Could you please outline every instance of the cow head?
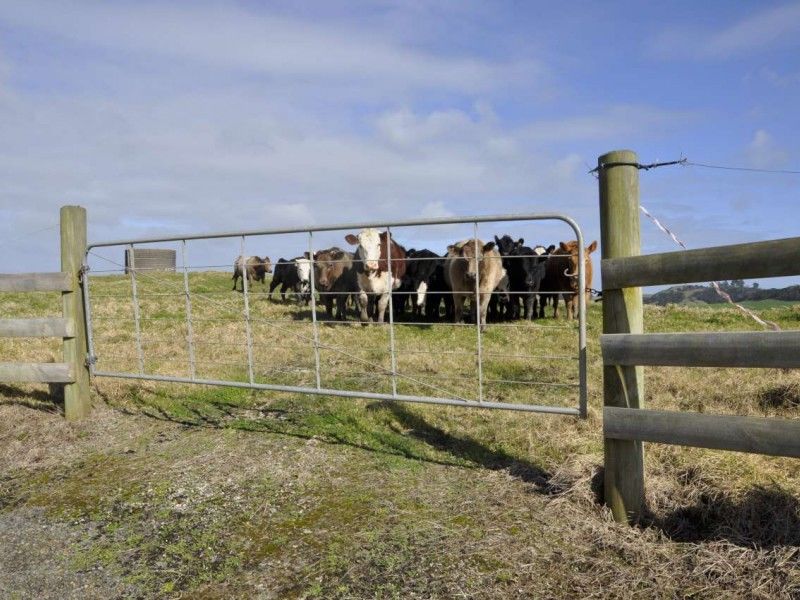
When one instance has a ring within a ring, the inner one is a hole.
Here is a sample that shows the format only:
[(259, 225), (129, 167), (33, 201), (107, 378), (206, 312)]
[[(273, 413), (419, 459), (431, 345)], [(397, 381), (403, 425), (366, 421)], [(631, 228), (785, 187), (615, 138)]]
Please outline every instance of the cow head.
[(495, 234), (495, 242), (499, 251), (502, 256), (507, 256), (513, 253), (524, 244), (524, 238), (520, 238), (515, 241), (508, 235), (504, 235), (499, 239)]
[(339, 248), (335, 247), (317, 252), (313, 255), (315, 283), (320, 291), (329, 291), (344, 270), (347, 256), (345, 252)]
[[(568, 242), (561, 242), (559, 246), (560, 253), (569, 256), (569, 267), (564, 271), (564, 275), (574, 279), (573, 287), (577, 289), (577, 279), (579, 271), (579, 259), (578, 255), (579, 249), (578, 241), (573, 240)], [(591, 261), (590, 254), (596, 250), (597, 246), (597, 241), (593, 241), (589, 246), (585, 247), (584, 257), (585, 265), (590, 265)]]
[(489, 242), (485, 244), (480, 240), (471, 239), (454, 245), (448, 246), (448, 256), (458, 257), (467, 262), (467, 266), (465, 275), (468, 280), (475, 281), (479, 273), (479, 263), (483, 261), (484, 255), (495, 248), (495, 242)]
[(311, 261), (307, 258), (304, 257), (295, 259), (295, 264), (298, 278), (301, 283), (310, 283)]
[(264, 274), (268, 273), (272, 273), (272, 264), (270, 258), (267, 256), (260, 260), (263, 267), (263, 270)]
[(377, 229), (364, 229), (356, 236), (352, 234), (345, 235), (345, 239), (349, 244), (358, 246), (357, 251), (357, 257), (362, 263), (365, 274), (369, 276), (379, 271), (381, 254), (381, 234)]

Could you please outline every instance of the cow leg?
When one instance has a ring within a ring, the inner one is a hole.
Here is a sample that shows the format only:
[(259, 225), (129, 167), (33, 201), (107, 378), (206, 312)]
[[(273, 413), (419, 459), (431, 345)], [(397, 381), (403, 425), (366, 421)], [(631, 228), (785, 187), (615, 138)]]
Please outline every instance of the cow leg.
[(384, 323), (386, 309), (388, 305), (391, 293), (388, 292), (380, 296), (377, 305), (377, 323)]
[(233, 279), (233, 286), (232, 291), (236, 291), (238, 278), (236, 274), (234, 274)]
[(456, 293), (453, 297), (453, 319), (455, 323), (461, 322), (463, 315), (464, 305), (467, 298), (467, 294)]
[(360, 321), (364, 323), (368, 322), (370, 319), (368, 314), (369, 298), (367, 294), (363, 291), (358, 294), (358, 304), (360, 312)]
[(334, 297), (330, 295), (325, 295), (323, 301), (325, 305), (328, 318), (333, 318), (334, 316), (333, 311)]
[(554, 309), (553, 312), (553, 317), (554, 319), (558, 319), (558, 312), (559, 302), (560, 302), (563, 295), (561, 294), (554, 294), (552, 297)]
[(490, 298), (491, 294), (485, 294), (481, 297), (479, 305), (477, 302), (476, 319), (480, 319), (480, 328), (482, 332), (486, 330), (487, 325), (486, 323), (487, 311), (489, 303)]
[(289, 288), (289, 286), (287, 283), (283, 283), (281, 287), (280, 293), (282, 302), (286, 302), (286, 292)]
[(524, 300), (525, 305), (524, 316), (525, 320), (533, 320), (535, 311), (535, 293), (529, 293)]
[(275, 288), (281, 283), (274, 278), (273, 278), (270, 283), (268, 299), (272, 300), (272, 295), (275, 289)]

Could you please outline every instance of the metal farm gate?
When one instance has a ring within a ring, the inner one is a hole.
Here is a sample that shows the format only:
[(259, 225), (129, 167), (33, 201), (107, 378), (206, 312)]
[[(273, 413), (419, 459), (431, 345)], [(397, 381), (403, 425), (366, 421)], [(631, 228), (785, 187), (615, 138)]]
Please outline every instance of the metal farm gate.
[[(441, 218), (203, 234), (97, 242), (87, 245), (86, 264), (92, 266), (83, 280), (91, 372), (92, 376), (243, 388), (305, 394), (587, 416), (586, 293), (578, 293), (578, 320), (544, 319), (489, 323), (483, 332), (478, 318), (467, 324), (428, 318), (423, 320), (400, 318), (396, 304), (404, 292), (390, 294), (386, 322), (362, 327), (357, 320), (338, 321), (325, 318), (320, 304), (327, 304), (326, 292), (317, 291), (314, 275), (310, 277), (310, 303), (275, 303), (266, 292), (268, 277), (260, 284), (243, 277), (241, 294), (229, 289), (233, 258), (273, 248), (293, 248), (283, 256), (313, 255), (322, 248), (318, 241), (337, 232), (340, 246), (344, 234), (372, 227), (388, 232), (392, 240), (409, 247), (410, 231), (421, 232), (426, 243), (434, 234), (440, 247), (461, 238), (479, 239), (479, 225), (504, 223), (518, 226), (547, 221), (565, 224), (571, 229), (560, 240), (578, 240), (577, 290), (587, 290), (583, 236), (577, 223), (567, 215), (551, 213)], [(154, 244), (172, 244), (181, 260), (176, 273), (137, 270), (134, 250)], [(188, 242), (201, 247), (197, 255), (225, 258), (189, 263)], [(539, 302), (547, 302), (548, 293), (540, 292)], [(270, 250), (273, 268), (278, 256)], [(126, 272), (125, 255), (132, 257)]]

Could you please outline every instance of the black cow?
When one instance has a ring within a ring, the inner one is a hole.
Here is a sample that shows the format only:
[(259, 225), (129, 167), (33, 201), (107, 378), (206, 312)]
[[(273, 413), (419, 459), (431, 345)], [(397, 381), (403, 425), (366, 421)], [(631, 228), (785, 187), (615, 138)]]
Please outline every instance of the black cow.
[(406, 252), (406, 270), (400, 287), (394, 294), (393, 305), (396, 316), (402, 319), (410, 300), (411, 314), (415, 319), (421, 317), (424, 309), (427, 317), (428, 309), (428, 295), (436, 274), (437, 268), (441, 271), (444, 264), (444, 258), (427, 249), (419, 250), (411, 249)]
[(541, 284), (546, 272), (547, 249), (539, 245), (534, 248), (524, 246), (517, 246), (511, 254), (504, 258), (508, 265), (507, 270), (512, 297), (509, 307), (509, 318), (514, 319), (519, 318), (519, 301), (521, 297), (523, 304), (523, 319), (533, 319), (537, 317), (536, 303)]
[(444, 320), (450, 322), (454, 319), (454, 303), (452, 289), (448, 283), (445, 273), (447, 266), (444, 262), (437, 266), (429, 282), (428, 289), (426, 296), (426, 307), (425, 311), (426, 319), (433, 322), (440, 320), (441, 316), (440, 311), (442, 304), (444, 304)]
[(297, 257), (289, 260), (282, 258), (275, 264), (274, 271), (269, 290), (269, 298), (272, 299), (273, 292), (279, 285), (281, 286), (280, 293), (282, 300), (286, 301), (286, 293), (288, 289), (295, 294), (296, 302), (308, 304), (310, 301), (310, 261), (305, 257)]

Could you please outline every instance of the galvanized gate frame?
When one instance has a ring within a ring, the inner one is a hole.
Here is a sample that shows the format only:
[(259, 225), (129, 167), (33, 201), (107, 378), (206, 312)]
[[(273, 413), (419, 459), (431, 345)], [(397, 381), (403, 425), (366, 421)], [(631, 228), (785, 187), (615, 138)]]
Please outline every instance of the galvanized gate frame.
[[(87, 326), (90, 368), (92, 376), (241, 388), (261, 390), (352, 398), (411, 402), (466, 407), (570, 415), (585, 418), (587, 413), (586, 294), (585, 254), (584, 239), (580, 228), (574, 219), (561, 213), (525, 213), (451, 218), (440, 218), (379, 222), (344, 223), (312, 227), (214, 232), (210, 233), (92, 242), (86, 247), (85, 266), (92, 250), (100, 247), (127, 246), (131, 251), (136, 244), (167, 242), (181, 242), (184, 261), (184, 284), (187, 296), (188, 337), (191, 365), (191, 377), (182, 377), (148, 374), (144, 372), (143, 355), (139, 331), (138, 302), (136, 295), (136, 270), (132, 252), (131, 278), (137, 335), (137, 350), (139, 373), (104, 371), (96, 368), (92, 324), (92, 308), (87, 277), (82, 278)], [(302, 233), (308, 235), (313, 274), (313, 233), (318, 232), (356, 230), (371, 228), (396, 228), (439, 225), (472, 224), (476, 233), (479, 223), (560, 220), (571, 227), (578, 243), (578, 289), (582, 291), (578, 296), (578, 380), (579, 396), (578, 407), (567, 407), (482, 401), (480, 318), (476, 319), (479, 378), (479, 400), (468, 400), (455, 398), (398, 394), (396, 388), (397, 371), (394, 344), (394, 316), (391, 294), (388, 307), (392, 374), (392, 394), (325, 388), (321, 387), (314, 277), (311, 277), (312, 295), (312, 320), (314, 334), (316, 387), (308, 387), (258, 383), (254, 381), (248, 298), (248, 284), (246, 275), (243, 280), (248, 359), (248, 382), (196, 378), (193, 357), (191, 316), (185, 246), (187, 241), (239, 237), (241, 241), (241, 256), (245, 256), (245, 238), (255, 236), (295, 234)]]

